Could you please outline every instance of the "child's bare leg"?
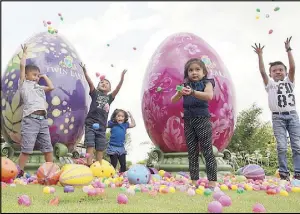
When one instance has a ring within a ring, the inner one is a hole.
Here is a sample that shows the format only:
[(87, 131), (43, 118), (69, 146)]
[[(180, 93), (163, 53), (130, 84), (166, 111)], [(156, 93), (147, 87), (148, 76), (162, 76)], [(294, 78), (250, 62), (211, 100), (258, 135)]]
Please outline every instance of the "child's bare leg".
[(197, 180), (192, 180), (192, 185), (196, 185), (197, 184)]
[(89, 154), (89, 156), (87, 158), (87, 164), (89, 167), (92, 163), (94, 148), (95, 147), (88, 147), (87, 150), (87, 154)]
[(21, 152), (19, 156), (19, 160), (18, 163), (19, 161), (19, 166), (21, 170), (24, 170), (24, 168), (28, 160), (29, 156), (29, 154)]
[(216, 186), (216, 182), (214, 181), (209, 181), (209, 186), (211, 187), (215, 187)]
[(44, 155), (45, 161), (48, 162), (53, 162), (53, 152), (45, 152)]
[(103, 151), (97, 151), (96, 154), (96, 160), (100, 162), (101, 166), (102, 165), (103, 153)]

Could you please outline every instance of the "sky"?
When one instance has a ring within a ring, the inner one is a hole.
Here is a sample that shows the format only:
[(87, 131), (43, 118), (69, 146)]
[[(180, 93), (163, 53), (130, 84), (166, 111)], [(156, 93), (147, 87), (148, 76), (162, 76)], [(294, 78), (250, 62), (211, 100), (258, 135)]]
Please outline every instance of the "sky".
[[(2, 46), (1, 71), (4, 72), (8, 62), (21, 43), (36, 33), (48, 30), (43, 25), (43, 20), (51, 20), (57, 28), (73, 45), (86, 65), (90, 76), (95, 77), (96, 72), (103, 74), (111, 81), (113, 89), (118, 83), (123, 69), (128, 69), (123, 86), (111, 107), (111, 113), (116, 107), (131, 111), (136, 121), (137, 126), (129, 131), (132, 139), (132, 149), (129, 153), (127, 159), (134, 162), (145, 159), (150, 145), (141, 145), (141, 142), (150, 141), (144, 125), (141, 109), (142, 84), (148, 63), (156, 49), (166, 37), (179, 32), (189, 32), (199, 36), (215, 49), (229, 70), (236, 91), (237, 113), (248, 108), (254, 103), (263, 108), (262, 120), (271, 122), (271, 115), (268, 105), (267, 97), (258, 68), (258, 59), (251, 47), (255, 42), (265, 44), (264, 61), (267, 68), (269, 62), (280, 60), (288, 66), (288, 60), (283, 43), (287, 37), (293, 36), (291, 43), (296, 66), (300, 63), (300, 28), (296, 26), (297, 20), (300, 20), (300, 2), (2, 2), (2, 29), (1, 42)], [(300, 88), (297, 84), (300, 80), (300, 75), (296, 69), (296, 101), (300, 99)], [(256, 20), (256, 8), (260, 9), (260, 19)], [(60, 22), (57, 13), (62, 13), (64, 21)], [(277, 12), (272, 11), (277, 6), (281, 9)], [(272, 34), (268, 34), (270, 29), (274, 30)], [(98, 79), (92, 78), (96, 85)], [(300, 113), (300, 104), (296, 108)], [(110, 44), (109, 49), (105, 44)], [(133, 47), (138, 48), (134, 52)]]

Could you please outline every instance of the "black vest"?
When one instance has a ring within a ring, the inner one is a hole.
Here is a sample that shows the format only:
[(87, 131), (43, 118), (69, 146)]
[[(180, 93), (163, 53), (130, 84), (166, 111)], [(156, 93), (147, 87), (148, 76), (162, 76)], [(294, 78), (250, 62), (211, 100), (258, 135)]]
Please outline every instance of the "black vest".
[[(184, 114), (184, 118), (190, 118), (202, 116), (210, 116), (210, 114), (208, 108), (209, 106), (208, 101), (197, 99), (196, 97), (189, 95), (191, 96), (183, 96), (183, 102)], [(195, 90), (195, 91), (199, 91), (204, 92), (207, 83), (210, 82), (211, 82), (214, 88), (215, 84), (215, 83), (213, 79), (209, 79), (205, 78), (197, 82), (189, 82), (185, 83), (185, 86), (188, 86)]]

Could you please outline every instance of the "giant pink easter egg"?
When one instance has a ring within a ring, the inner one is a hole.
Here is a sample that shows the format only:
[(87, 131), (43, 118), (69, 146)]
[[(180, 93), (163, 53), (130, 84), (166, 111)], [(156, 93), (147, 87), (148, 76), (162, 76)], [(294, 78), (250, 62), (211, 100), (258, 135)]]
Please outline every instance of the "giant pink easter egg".
[(177, 33), (166, 38), (156, 50), (149, 62), (144, 79), (142, 93), (142, 110), (145, 126), (148, 134), (154, 144), (160, 147), (163, 152), (186, 152), (187, 150), (184, 133), (183, 110), (183, 101), (181, 100), (175, 104), (171, 103), (171, 98), (176, 92), (176, 85), (183, 83), (184, 71), (184, 66), (187, 61), (192, 58), (201, 58), (205, 64), (209, 72), (208, 77), (215, 80), (214, 96), (213, 100), (209, 102), (209, 109), (211, 113), (211, 119), (213, 130), (213, 145), (217, 147), (219, 151), (223, 151), (227, 146), (233, 134), (236, 112), (234, 87), (229, 73), (223, 62), (214, 49), (201, 38), (191, 33)]

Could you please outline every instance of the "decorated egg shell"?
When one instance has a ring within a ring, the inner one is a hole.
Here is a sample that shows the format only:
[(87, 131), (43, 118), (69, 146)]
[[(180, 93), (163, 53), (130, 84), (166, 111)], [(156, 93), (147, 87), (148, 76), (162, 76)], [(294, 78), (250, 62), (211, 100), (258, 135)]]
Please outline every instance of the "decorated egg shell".
[[(60, 35), (55, 34), (53, 35), (46, 32), (42, 32), (33, 36), (26, 41), (27, 47), (27, 57), (26, 64), (33, 64), (39, 67), (41, 74), (46, 74), (52, 82), (55, 88), (52, 92), (46, 92), (46, 104), (48, 121), (52, 144), (59, 142), (65, 144), (71, 152), (83, 135), (84, 131), (84, 122), (87, 114), (89, 98), (88, 91), (88, 86), (81, 68), (79, 64), (81, 60), (76, 50), (65, 38)], [(22, 52), (21, 47), (18, 47), (16, 52), (8, 63), (7, 67), (1, 79), (1, 125), (1, 132), (6, 142), (13, 142), (13, 146), (16, 150), (20, 150), (21, 136), (20, 132), (21, 124), (23, 103), (18, 90), (18, 82), (20, 75), (20, 59), (18, 56), (22, 57)], [(40, 85), (45, 85), (45, 81), (42, 77), (39, 82)]]
[[(213, 130), (213, 145), (220, 151), (224, 150), (227, 146), (233, 134), (236, 114), (235, 93), (233, 83), (229, 73), (223, 62), (214, 49), (201, 38), (191, 33), (178, 33), (170, 36), (165, 39), (156, 50), (149, 62), (144, 79), (142, 91), (142, 112), (145, 125), (148, 134), (154, 144), (158, 146), (164, 152), (187, 152), (184, 134), (183, 111), (183, 99), (175, 104), (171, 103), (171, 98), (176, 92), (176, 86), (183, 83), (184, 71), (184, 66), (187, 61), (192, 58), (200, 58), (205, 64), (209, 73), (207, 78), (213, 78), (215, 81), (214, 96), (213, 100), (209, 102), (209, 108)], [(159, 87), (163, 88), (159, 94), (156, 90)]]

